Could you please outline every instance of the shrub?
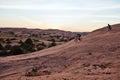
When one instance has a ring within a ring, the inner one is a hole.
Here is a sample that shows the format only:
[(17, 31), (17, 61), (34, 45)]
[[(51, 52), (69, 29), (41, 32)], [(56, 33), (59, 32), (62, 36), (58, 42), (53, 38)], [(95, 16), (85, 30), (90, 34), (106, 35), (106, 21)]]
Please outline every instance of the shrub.
[(22, 42), (21, 47), (24, 51), (25, 52), (31, 52), (36, 51), (32, 48), (34, 48), (34, 45), (23, 43)]
[(13, 46), (10, 52), (13, 56), (14, 55), (23, 54), (24, 53), (21, 47), (19, 46)]
[(93, 54), (89, 52), (88, 55), (92, 55)]
[(58, 36), (56, 36), (58, 40), (61, 36), (57, 35)]
[(38, 69), (35, 67), (32, 68), (32, 69), (25, 73), (25, 76), (37, 76)]
[(0, 43), (4, 43), (5, 42), (3, 38), (0, 38)]
[(29, 70), (29, 71), (25, 73), (25, 76), (29, 76), (27, 77), (34, 76), (39, 76), (46, 75), (50, 75), (51, 73), (51, 72), (47, 70), (41, 71), (40, 72), (39, 68), (33, 67), (33, 68)]
[(51, 44), (47, 47), (52, 47), (57, 45), (55, 44), (57, 43), (54, 42), (50, 43)]
[(12, 35), (14, 35), (14, 32), (10, 31), (8, 33)]
[(12, 49), (12, 46), (10, 44), (6, 44), (8, 45), (5, 45), (5, 49), (8, 50)]
[(71, 37), (70, 39), (69, 37), (69, 41), (73, 40), (74, 38), (75, 37)]
[(55, 42), (55, 39), (51, 39), (52, 42)]
[(1, 43), (0, 45), (0, 50), (3, 50), (4, 48)]
[(27, 50), (29, 52), (33, 52), (34, 51), (33, 46), (34, 48), (33, 42), (31, 38), (29, 38), (23, 43), (22, 44), (23, 49)]
[(43, 43), (42, 41), (41, 46), (47, 47), (46, 46), (44, 42)]
[(38, 37), (38, 34), (31, 34), (31, 36), (36, 37)]
[(63, 37), (60, 39), (60, 42), (67, 42), (68, 41), (67, 38)]
[(37, 48), (38, 51), (44, 49), (46, 47), (40, 46)]
[(17, 43), (22, 44), (24, 42), (21, 40)]
[(8, 39), (6, 39), (6, 43), (8, 44), (12, 42), (11, 41), (8, 37)]
[(36, 39), (32, 39), (35, 41), (33, 42), (38, 42), (40, 41)]
[(34, 52), (35, 51), (34, 46), (32, 39), (28, 38), (26, 41), (21, 44), (21, 46), (25, 52)]
[(0, 56), (3, 57), (11, 55), (10, 54), (4, 50), (3, 50), (1, 51), (0, 52)]
[(18, 40), (16, 38), (12, 38), (9, 40)]
[(24, 43), (31, 45), (33, 45), (33, 42), (31, 38), (28, 38)]

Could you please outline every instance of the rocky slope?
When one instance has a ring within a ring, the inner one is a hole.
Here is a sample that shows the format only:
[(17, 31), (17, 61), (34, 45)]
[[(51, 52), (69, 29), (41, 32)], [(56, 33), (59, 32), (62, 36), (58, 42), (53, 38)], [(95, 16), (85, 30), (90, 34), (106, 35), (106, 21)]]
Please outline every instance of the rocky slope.
[(37, 52), (29, 54), (26, 54), (14, 56), (4, 57), (0, 57), (0, 80), (119, 80), (120, 78), (120, 53), (120, 36), (119, 38), (120, 32), (120, 24), (117, 24), (112, 26), (112, 30), (110, 31), (105, 27), (94, 31), (89, 34), (85, 36), (83, 36), (81, 41), (76, 43), (74, 40), (71, 41), (62, 45), (61, 45), (47, 49)]

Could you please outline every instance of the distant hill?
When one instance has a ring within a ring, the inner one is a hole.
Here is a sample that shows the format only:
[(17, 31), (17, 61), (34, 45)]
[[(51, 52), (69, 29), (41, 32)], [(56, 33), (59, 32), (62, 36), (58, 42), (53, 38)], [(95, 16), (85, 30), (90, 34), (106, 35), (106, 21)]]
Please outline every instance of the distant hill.
[(66, 36), (70, 36), (68, 35), (74, 36), (74, 32), (66, 31), (54, 29), (43, 30), (41, 29), (34, 29), (20, 28), (0, 28), (0, 32), (14, 32), (14, 34), (19, 35), (25, 35), (29, 34), (27, 35), (34, 34), (40, 35), (38, 34), (45, 35), (43, 34), (49, 35), (47, 34), (52, 35), (57, 35)]
[[(74, 37), (76, 33), (79, 33), (77, 32), (66, 31), (55, 29), (45, 29), (47, 30), (39, 29), (34, 29), (20, 28), (0, 28), (0, 32), (5, 32), (3, 33), (8, 32), (12, 32), (17, 35), (28, 35), (32, 34), (43, 35), (52, 35), (57, 36), (55, 35), (65, 36), (70, 37), (68, 36)], [(86, 34), (89, 32), (79, 32), (82, 34)]]

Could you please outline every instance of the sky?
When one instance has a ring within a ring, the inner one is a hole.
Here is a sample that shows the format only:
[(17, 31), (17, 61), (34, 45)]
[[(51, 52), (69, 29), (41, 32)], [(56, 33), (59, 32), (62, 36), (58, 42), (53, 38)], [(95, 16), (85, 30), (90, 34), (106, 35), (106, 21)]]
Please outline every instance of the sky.
[(58, 29), (70, 31), (91, 31), (102, 27), (107, 26), (108, 22), (110, 24), (115, 24), (119, 23), (120, 19), (120, 0), (0, 0), (0, 27), (10, 27), (29, 28), (48, 29)]

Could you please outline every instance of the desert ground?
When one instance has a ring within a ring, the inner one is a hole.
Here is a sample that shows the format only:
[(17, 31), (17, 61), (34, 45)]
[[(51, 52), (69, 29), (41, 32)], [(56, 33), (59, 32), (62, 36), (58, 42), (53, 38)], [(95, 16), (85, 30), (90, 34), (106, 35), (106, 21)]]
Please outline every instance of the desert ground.
[(27, 54), (16, 55), (14, 56), (0, 57), (0, 80), (120, 80), (120, 24), (117, 24), (112, 26), (112, 30), (110, 32), (107, 27), (104, 27), (100, 29), (93, 31), (87, 35), (82, 37), (81, 41), (77, 42), (76, 42), (73, 40), (70, 41), (64, 44), (53, 47), (39, 51)]
[[(21, 54), (25, 54), (34, 52), (42, 50), (48, 48), (59, 45), (64, 44), (64, 43), (69, 41), (73, 39), (76, 34), (76, 32), (65, 31), (61, 30), (53, 29), (45, 29), (47, 30), (41, 29), (36, 29), (20, 28), (0, 28), (0, 56), (8, 56)], [(85, 32), (80, 34), (85, 35), (88, 33)]]

